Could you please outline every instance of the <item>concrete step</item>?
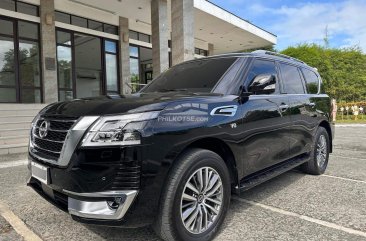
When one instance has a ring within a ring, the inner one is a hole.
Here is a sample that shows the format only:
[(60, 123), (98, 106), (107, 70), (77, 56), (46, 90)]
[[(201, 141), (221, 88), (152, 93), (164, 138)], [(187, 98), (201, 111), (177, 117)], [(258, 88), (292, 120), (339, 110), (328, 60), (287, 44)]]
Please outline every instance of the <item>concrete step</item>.
[(9, 145), (0, 145), (0, 155), (5, 155), (19, 153), (26, 153), (28, 150), (28, 144), (13, 144)]
[(27, 136), (22, 135), (20, 136), (14, 136), (4, 137), (0, 137), (0, 146), (4, 145), (21, 144), (28, 144), (29, 138), (28, 134)]
[(0, 137), (4, 137), (5, 138), (11, 136), (28, 136), (30, 132), (30, 128), (21, 128), (19, 129), (14, 129), (4, 130), (0, 130)]
[(0, 166), (2, 162), (10, 162), (14, 161), (27, 160), (28, 158), (28, 153), (26, 152), (21, 152), (23, 153), (8, 154), (4, 155), (0, 155)]
[(25, 115), (29, 116), (33, 116), (33, 117), (37, 115), (40, 110), (41, 109), (23, 109), (25, 110), (19, 109), (16, 109), (12, 110), (0, 110), (0, 116), (7, 117), (12, 117), (25, 116)]
[(46, 106), (46, 104), (23, 104), (20, 103), (16, 104), (0, 104), (0, 111), (11, 110), (9, 111), (16, 110), (40, 110)]
[(31, 123), (27, 121), (19, 121), (15, 120), (12, 122), (0, 122), (0, 132), (4, 131), (2, 130), (8, 131), (6, 130), (19, 129), (26, 129), (26, 128), (30, 129), (31, 125)]
[(9, 122), (19, 121), (23, 121), (25, 122), (32, 123), (30, 122), (34, 119), (34, 115), (28, 115), (12, 116), (2, 116), (1, 114), (0, 119), (0, 123)]

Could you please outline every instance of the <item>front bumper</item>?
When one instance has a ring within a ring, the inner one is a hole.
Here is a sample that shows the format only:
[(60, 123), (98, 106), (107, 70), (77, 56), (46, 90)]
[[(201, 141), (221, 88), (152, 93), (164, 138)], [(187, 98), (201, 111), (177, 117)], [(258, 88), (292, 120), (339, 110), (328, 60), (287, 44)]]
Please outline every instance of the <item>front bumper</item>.
[(60, 191), (52, 189), (50, 186), (46, 185), (33, 177), (30, 177), (27, 185), (30, 186), (46, 199), (57, 206), (66, 211), (73, 216), (75, 216), (84, 219), (97, 220), (101, 221), (105, 220), (114, 221), (121, 221), (129, 209), (138, 194), (138, 190), (122, 191), (112, 191), (88, 193), (78, 193), (65, 190)]

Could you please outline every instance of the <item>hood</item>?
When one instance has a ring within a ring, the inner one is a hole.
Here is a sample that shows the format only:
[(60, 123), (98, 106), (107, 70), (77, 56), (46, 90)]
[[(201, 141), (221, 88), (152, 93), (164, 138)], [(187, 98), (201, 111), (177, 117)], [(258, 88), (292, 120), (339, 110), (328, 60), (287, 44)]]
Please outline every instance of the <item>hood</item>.
[(46, 115), (57, 115), (77, 117), (84, 116), (96, 116), (118, 114), (129, 113), (144, 112), (148, 111), (161, 110), (174, 101), (210, 102), (223, 97), (221, 94), (211, 93), (198, 93), (176, 92), (167, 92), (165, 93), (138, 93), (130, 95), (125, 95), (103, 96), (92, 98), (77, 99), (70, 101), (58, 102), (50, 105), (42, 110), (41, 114)]

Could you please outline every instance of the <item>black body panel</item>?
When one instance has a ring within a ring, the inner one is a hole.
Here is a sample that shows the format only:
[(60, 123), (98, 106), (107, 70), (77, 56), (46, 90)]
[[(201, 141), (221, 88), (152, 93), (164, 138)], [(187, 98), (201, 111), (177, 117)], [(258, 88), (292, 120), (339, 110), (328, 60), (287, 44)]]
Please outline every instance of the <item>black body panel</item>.
[[(181, 90), (149, 93), (140, 93), (123, 96), (108, 96), (54, 103), (48, 106), (40, 112), (40, 116), (53, 116), (68, 118), (76, 118), (88, 116), (101, 116), (160, 111), (159, 118), (148, 121), (146, 125), (149, 131), (142, 133), (141, 144), (136, 145), (118, 146), (83, 147), (78, 144), (67, 167), (62, 167), (37, 159), (30, 153), (29, 158), (50, 168), (50, 187), (61, 195), (66, 195), (64, 190), (79, 193), (88, 193), (119, 190), (138, 190), (138, 195), (124, 218), (116, 225), (137, 226), (152, 223), (157, 213), (161, 193), (165, 185), (167, 176), (177, 157), (186, 149), (192, 147), (207, 147), (221, 155), (230, 169), (233, 189), (252, 187), (255, 182), (259, 183), (269, 179), (264, 176), (271, 172), (272, 177), (302, 163), (308, 155), (313, 145), (313, 140), (318, 125), (324, 125), (332, 138), (334, 130), (330, 122), (330, 100), (326, 94), (284, 94), (279, 90), (273, 94), (253, 95), (238, 94), (246, 88), (245, 78), (251, 59), (259, 57), (254, 55), (233, 55), (248, 58), (247, 65), (242, 66), (234, 77), (241, 79), (229, 83), (238, 83), (238, 93), (225, 94), (215, 93), (214, 89), (209, 93), (200, 93)], [(203, 121), (188, 121), (181, 119), (169, 121), (171, 116), (182, 116), (182, 114), (206, 117)], [(73, 217), (79, 221), (110, 225), (115, 225), (108, 222)], [(220, 108), (235, 107), (235, 113), (231, 115), (223, 111), (220, 115)], [(264, 57), (259, 58), (277, 61), (279, 57)], [(296, 63), (299, 67), (310, 68), (304, 64)], [(277, 84), (282, 85), (281, 79), (277, 78)], [(42, 192), (42, 188), (36, 190)]]

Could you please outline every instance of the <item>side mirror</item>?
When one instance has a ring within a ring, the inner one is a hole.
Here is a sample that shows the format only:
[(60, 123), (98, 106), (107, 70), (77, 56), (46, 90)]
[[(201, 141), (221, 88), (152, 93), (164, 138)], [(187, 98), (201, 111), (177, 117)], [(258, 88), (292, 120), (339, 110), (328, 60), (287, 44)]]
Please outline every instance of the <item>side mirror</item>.
[(257, 95), (264, 94), (270, 94), (275, 92), (276, 86), (276, 78), (274, 75), (268, 74), (260, 74), (255, 77), (251, 83), (248, 88), (248, 92), (252, 92), (252, 93)]

